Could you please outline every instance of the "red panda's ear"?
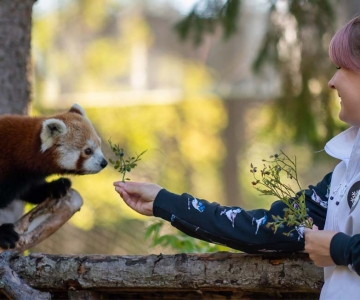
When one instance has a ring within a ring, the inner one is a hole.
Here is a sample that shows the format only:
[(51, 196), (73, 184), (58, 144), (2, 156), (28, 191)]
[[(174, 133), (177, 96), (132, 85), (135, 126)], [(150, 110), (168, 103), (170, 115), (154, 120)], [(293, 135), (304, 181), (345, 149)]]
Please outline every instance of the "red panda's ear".
[(70, 109), (69, 112), (77, 113), (83, 116), (84, 117), (86, 117), (86, 114), (84, 110), (79, 104), (75, 103)]
[(42, 128), (40, 136), (41, 140), (41, 151), (44, 152), (48, 149), (54, 145), (55, 139), (57, 137), (66, 134), (67, 130), (67, 127), (64, 122), (58, 119), (53, 118), (45, 120), (42, 124)]

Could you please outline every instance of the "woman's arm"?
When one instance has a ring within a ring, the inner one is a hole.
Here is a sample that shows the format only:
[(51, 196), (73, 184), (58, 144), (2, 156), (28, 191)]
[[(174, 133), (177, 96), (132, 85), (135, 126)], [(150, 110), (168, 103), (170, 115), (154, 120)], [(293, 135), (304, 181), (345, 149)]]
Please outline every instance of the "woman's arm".
[[(135, 210), (146, 215), (154, 215), (169, 221), (172, 225), (190, 236), (210, 242), (222, 244), (249, 253), (256, 253), (266, 251), (277, 251), (290, 252), (304, 250), (303, 228), (279, 228), (275, 234), (272, 229), (266, 226), (267, 222), (271, 222), (274, 216), (283, 216), (283, 211), (286, 206), (282, 201), (277, 201), (272, 204), (269, 210), (259, 209), (247, 211), (237, 206), (223, 206), (218, 203), (196, 198), (186, 193), (179, 195), (170, 192), (154, 184), (130, 182), (125, 183), (115, 182), (116, 189), (127, 204)], [(327, 189), (332, 175), (327, 175), (322, 182), (315, 186), (311, 186), (305, 192), (306, 202), (309, 209), (308, 213), (320, 227), (324, 224), (327, 209), (319, 203), (326, 202)], [(293, 229), (291, 236), (284, 235)]]
[(336, 265), (340, 265), (351, 266), (354, 271), (360, 276), (360, 233), (353, 236), (349, 236), (343, 233), (339, 232), (332, 237), (330, 244), (330, 254), (332, 259)]

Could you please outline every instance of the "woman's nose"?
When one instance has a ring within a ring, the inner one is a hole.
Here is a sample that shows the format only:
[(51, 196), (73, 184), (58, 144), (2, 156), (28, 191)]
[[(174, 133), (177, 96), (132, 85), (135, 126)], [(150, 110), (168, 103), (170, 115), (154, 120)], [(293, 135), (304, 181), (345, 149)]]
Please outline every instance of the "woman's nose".
[(336, 75), (335, 73), (332, 78), (329, 80), (328, 85), (330, 88), (335, 89), (336, 89), (335, 86), (334, 79)]

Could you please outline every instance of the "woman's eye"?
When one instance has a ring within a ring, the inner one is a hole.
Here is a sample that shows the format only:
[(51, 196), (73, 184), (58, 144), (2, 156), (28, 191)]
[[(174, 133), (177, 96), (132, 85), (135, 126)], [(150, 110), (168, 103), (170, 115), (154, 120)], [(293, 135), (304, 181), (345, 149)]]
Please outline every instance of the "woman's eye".
[(93, 152), (91, 148), (86, 148), (88, 149), (84, 149), (86, 150), (84, 151), (86, 155), (91, 155)]
[(337, 70), (340, 70), (342, 68), (340, 67), (336, 67)]

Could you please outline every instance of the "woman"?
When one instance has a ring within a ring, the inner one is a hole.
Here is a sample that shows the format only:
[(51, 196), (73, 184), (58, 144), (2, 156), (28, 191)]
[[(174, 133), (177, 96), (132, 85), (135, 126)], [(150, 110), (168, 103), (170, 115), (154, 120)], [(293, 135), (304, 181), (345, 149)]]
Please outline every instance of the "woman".
[(352, 126), (328, 142), (324, 148), (327, 153), (341, 161), (332, 172), (326, 175), (321, 182), (305, 190), (306, 204), (309, 216), (314, 220), (314, 229), (297, 230), (289, 236), (285, 236), (282, 232), (289, 232), (289, 228), (281, 228), (274, 234), (273, 230), (265, 226), (273, 215), (283, 215), (284, 204), (280, 201), (274, 202), (269, 210), (261, 209), (247, 211), (239, 207), (228, 207), (196, 198), (188, 194), (176, 195), (155, 184), (128, 182), (114, 182), (115, 188), (128, 206), (144, 215), (161, 217), (186, 234), (206, 241), (220, 243), (248, 253), (260, 253), (264, 251), (280, 251), (284, 252), (306, 250), (317, 265), (324, 267), (325, 281), (321, 294), (321, 299), (358, 299), (360, 294), (360, 208), (358, 204), (360, 195), (360, 28), (360, 16), (353, 19), (337, 32), (332, 39), (329, 50), (330, 58), (338, 69), (329, 82), (329, 87), (337, 90), (341, 100), (340, 119)]

